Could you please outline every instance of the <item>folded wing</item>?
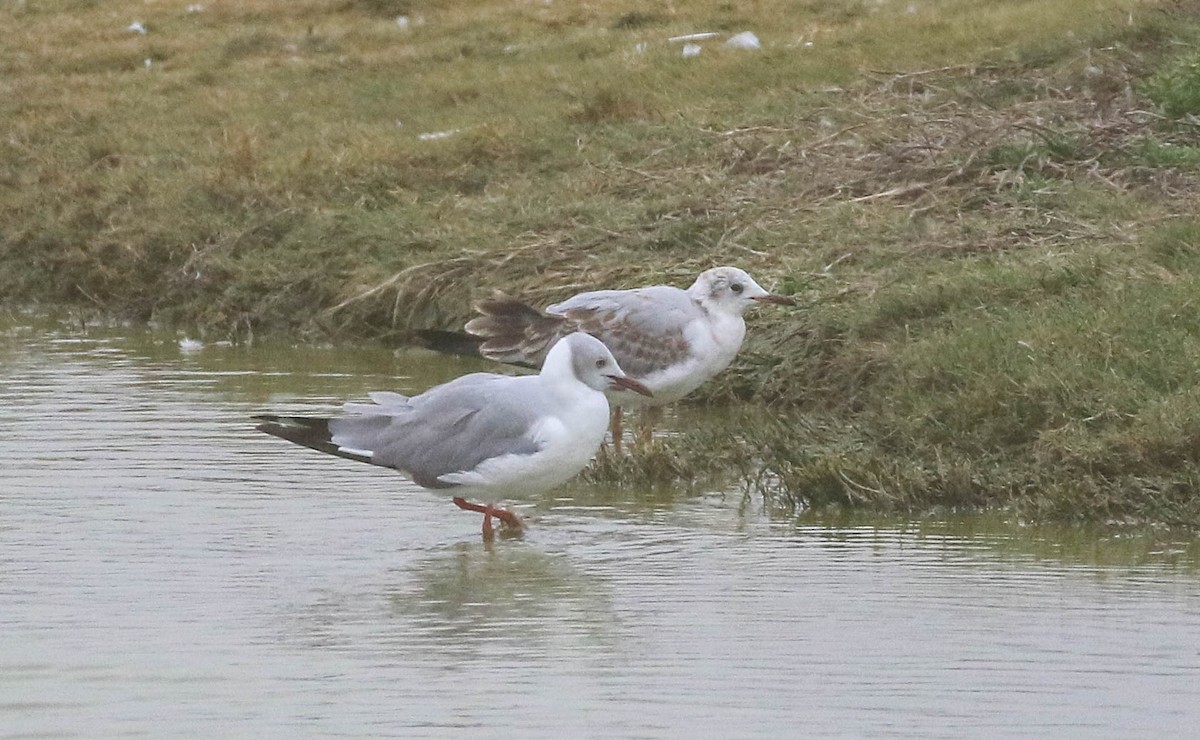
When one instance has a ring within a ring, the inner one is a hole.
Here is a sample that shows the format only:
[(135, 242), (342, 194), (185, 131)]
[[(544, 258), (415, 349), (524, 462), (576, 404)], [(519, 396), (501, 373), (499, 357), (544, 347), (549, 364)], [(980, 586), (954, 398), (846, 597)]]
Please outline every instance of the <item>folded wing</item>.
[(529, 455), (541, 450), (541, 444), (530, 432), (541, 411), (537, 394), (517, 393), (521, 384), (535, 380), (535, 376), (517, 378), (479, 373), (461, 377), (412, 399), (396, 394), (372, 394), (373, 404), (347, 404), (348, 413), (334, 418), (282, 417), (260, 417), (260, 430), (323, 452), (407, 472), (417, 484), (429, 488), (449, 488), (457, 485), (440, 480), (443, 475), (474, 470), (485, 460), (505, 455)]
[(672, 365), (682, 363), (691, 350), (685, 332), (688, 325), (703, 317), (703, 310), (683, 291), (669, 286), (654, 286), (632, 290), (587, 292), (548, 307), (547, 312), (562, 317), (575, 328), (596, 336), (608, 347), (624, 371), (632, 377), (643, 378)]

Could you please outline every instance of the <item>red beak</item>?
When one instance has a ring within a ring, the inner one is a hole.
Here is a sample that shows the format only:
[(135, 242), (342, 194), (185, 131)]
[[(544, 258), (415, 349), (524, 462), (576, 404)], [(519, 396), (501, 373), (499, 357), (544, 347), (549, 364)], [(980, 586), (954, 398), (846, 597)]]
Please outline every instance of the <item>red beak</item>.
[(631, 378), (624, 376), (606, 375), (609, 379), (611, 386), (616, 389), (627, 390), (635, 392), (648, 397), (652, 397), (651, 391), (643, 384)]

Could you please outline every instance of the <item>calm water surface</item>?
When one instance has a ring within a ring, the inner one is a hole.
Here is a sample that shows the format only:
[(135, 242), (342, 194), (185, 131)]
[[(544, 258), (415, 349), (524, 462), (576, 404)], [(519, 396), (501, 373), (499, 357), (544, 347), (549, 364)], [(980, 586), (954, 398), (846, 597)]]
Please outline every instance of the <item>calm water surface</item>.
[(38, 328), (0, 324), (0, 737), (435, 736), (1195, 737), (1200, 723), (1200, 575), (1197, 542), (1161, 534), (1035, 529), (984, 519), (921, 522), (773, 520), (738, 493), (608, 490), (576, 483), (518, 504), (534, 524), (522, 539), (482, 543), (476, 517), (384, 470), (320, 455), (254, 432), (247, 416), (264, 411), (326, 413), (372, 389), (416, 390), (480, 366), (377, 351), (213, 346), (184, 353), (174, 336)]

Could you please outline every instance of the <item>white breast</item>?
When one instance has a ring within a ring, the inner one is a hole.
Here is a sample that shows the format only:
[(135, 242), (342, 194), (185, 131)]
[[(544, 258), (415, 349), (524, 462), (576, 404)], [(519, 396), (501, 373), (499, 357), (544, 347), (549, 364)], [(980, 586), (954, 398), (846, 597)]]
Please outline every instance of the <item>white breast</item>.
[(741, 317), (713, 312), (703, 318), (692, 321), (684, 329), (684, 337), (688, 344), (689, 352), (683, 361), (643, 377), (639, 378), (654, 394), (650, 399), (630, 392), (609, 395), (613, 402), (626, 408), (671, 403), (684, 397), (728, 367), (736, 356), (745, 334), (745, 325)]

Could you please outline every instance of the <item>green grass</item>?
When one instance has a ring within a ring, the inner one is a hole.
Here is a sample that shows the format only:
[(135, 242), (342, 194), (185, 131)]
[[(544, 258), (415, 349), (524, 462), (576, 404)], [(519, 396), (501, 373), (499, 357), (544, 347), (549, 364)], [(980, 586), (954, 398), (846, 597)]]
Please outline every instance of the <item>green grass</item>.
[[(1005, 508), (1034, 518), (1163, 521), (1196, 526), (1198, 331), (1200, 116), (1200, 10), (1194, 4), (1117, 0), (862, 2), (660, 2), (540, 3), (377, 0), (211, 3), (195, 14), (181, 4), (60, 0), (0, 5), (6, 43), (0, 63), (0, 301), (7, 307), (70, 307), (85, 318), (119, 316), (183, 326), (213, 338), (279, 335), (404, 343), (414, 328), (454, 326), (469, 315), (471, 301), (499, 287), (540, 302), (586, 288), (666, 282), (685, 286), (704, 267), (732, 262), (802, 301), (798, 311), (759, 312), (740, 362), (695, 395), (697, 403), (753, 400), (745, 416), (718, 430), (701, 429), (638, 461), (605, 460), (590, 473), (602, 480), (674, 481), (720, 468), (785, 508), (844, 506), (916, 511), (954, 507)], [(671, 35), (754, 30), (764, 47), (751, 53), (707, 41), (699, 58), (683, 59)]]

